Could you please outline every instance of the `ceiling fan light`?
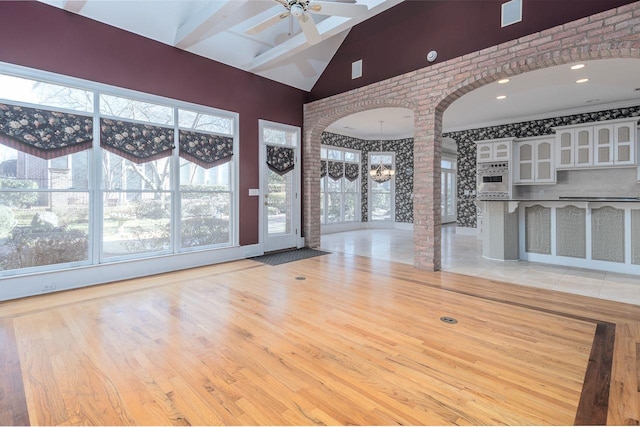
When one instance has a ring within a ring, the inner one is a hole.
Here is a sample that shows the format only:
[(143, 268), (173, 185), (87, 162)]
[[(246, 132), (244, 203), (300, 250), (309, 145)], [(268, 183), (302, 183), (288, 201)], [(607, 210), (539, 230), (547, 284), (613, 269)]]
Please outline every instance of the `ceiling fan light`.
[(297, 18), (298, 17), (302, 16), (304, 12), (304, 9), (302, 5), (298, 4), (295, 4), (291, 6), (290, 11), (291, 15)]

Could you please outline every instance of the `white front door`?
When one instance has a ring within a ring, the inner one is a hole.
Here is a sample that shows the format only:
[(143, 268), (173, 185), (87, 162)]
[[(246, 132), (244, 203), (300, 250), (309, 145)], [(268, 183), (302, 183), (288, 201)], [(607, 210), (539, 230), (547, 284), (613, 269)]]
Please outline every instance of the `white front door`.
[(269, 252), (292, 248), (300, 247), (300, 198), (299, 194), (300, 180), (299, 148), (300, 144), (300, 128), (266, 121), (260, 120), (261, 157), (260, 162), (262, 198), (262, 222), (264, 251)]

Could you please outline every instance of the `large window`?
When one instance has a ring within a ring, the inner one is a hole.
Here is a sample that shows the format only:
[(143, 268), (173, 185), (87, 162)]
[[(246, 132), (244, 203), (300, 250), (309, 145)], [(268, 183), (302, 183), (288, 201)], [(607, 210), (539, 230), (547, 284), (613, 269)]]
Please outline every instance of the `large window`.
[(322, 146), (321, 151), (322, 170), (321, 175), (321, 224), (334, 224), (356, 222), (360, 220), (361, 180), (360, 182), (361, 156), (359, 151), (327, 146)]
[(0, 74), (0, 276), (60, 268), (236, 245), (237, 228), (234, 147), (237, 154), (236, 114), (117, 89), (80, 88), (22, 77)]
[[(369, 221), (394, 221), (395, 195), (394, 177), (389, 175), (387, 179), (377, 180), (369, 179)], [(395, 169), (395, 157), (394, 153), (373, 152), (369, 154), (369, 162), (370, 168), (380, 164), (393, 170)]]

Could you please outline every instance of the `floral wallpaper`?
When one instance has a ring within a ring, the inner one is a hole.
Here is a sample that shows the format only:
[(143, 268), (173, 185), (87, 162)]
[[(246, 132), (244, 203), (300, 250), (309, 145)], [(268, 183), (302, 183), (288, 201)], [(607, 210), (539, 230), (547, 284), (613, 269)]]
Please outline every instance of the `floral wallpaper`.
[(0, 142), (14, 149), (45, 159), (50, 159), (81, 151), (91, 147), (93, 138), (93, 122), (92, 117), (47, 110), (10, 105), (0, 103)]
[[(361, 175), (367, 178), (369, 169), (368, 160), (368, 153), (377, 151), (396, 152), (396, 164), (395, 187), (396, 191), (395, 208), (395, 222), (413, 223), (413, 138), (406, 139), (382, 141), (382, 148), (379, 141), (370, 141), (327, 132), (323, 132), (322, 137), (322, 144), (352, 149), (361, 151), (362, 157)], [(368, 179), (361, 179), (361, 222), (368, 222)]]
[(271, 146), (267, 145), (267, 158), (266, 163), (270, 170), (280, 175), (284, 175), (295, 168), (294, 150), (295, 149), (281, 146)]
[(477, 209), (475, 203), (475, 195), (464, 196), (465, 190), (476, 191), (476, 141), (510, 137), (522, 138), (555, 134), (553, 127), (625, 118), (634, 117), (640, 118), (640, 106), (628, 107), (543, 119), (468, 130), (444, 133), (442, 137), (449, 137), (456, 140), (458, 148), (457, 197), (457, 226), (477, 228)]
[(174, 147), (173, 143), (174, 139), (174, 129), (170, 128), (118, 120), (104, 119), (100, 119), (100, 145), (107, 150), (112, 152), (126, 159), (139, 164), (170, 156)]
[(189, 131), (179, 130), (179, 153), (180, 157), (184, 158), (206, 169), (223, 164), (231, 160), (233, 155), (233, 139), (232, 137)]

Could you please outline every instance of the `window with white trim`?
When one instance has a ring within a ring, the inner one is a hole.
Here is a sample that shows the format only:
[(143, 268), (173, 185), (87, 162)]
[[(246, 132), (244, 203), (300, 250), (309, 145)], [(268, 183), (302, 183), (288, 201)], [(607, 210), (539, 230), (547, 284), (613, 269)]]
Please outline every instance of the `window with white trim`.
[(0, 74), (0, 276), (43, 271), (130, 259), (237, 245), (237, 199), (235, 172), (237, 165), (237, 114), (159, 97), (87, 82), (87, 87), (72, 86), (25, 76)]
[(328, 146), (321, 146), (321, 224), (332, 224), (356, 222), (360, 221), (361, 185), (361, 151)]

